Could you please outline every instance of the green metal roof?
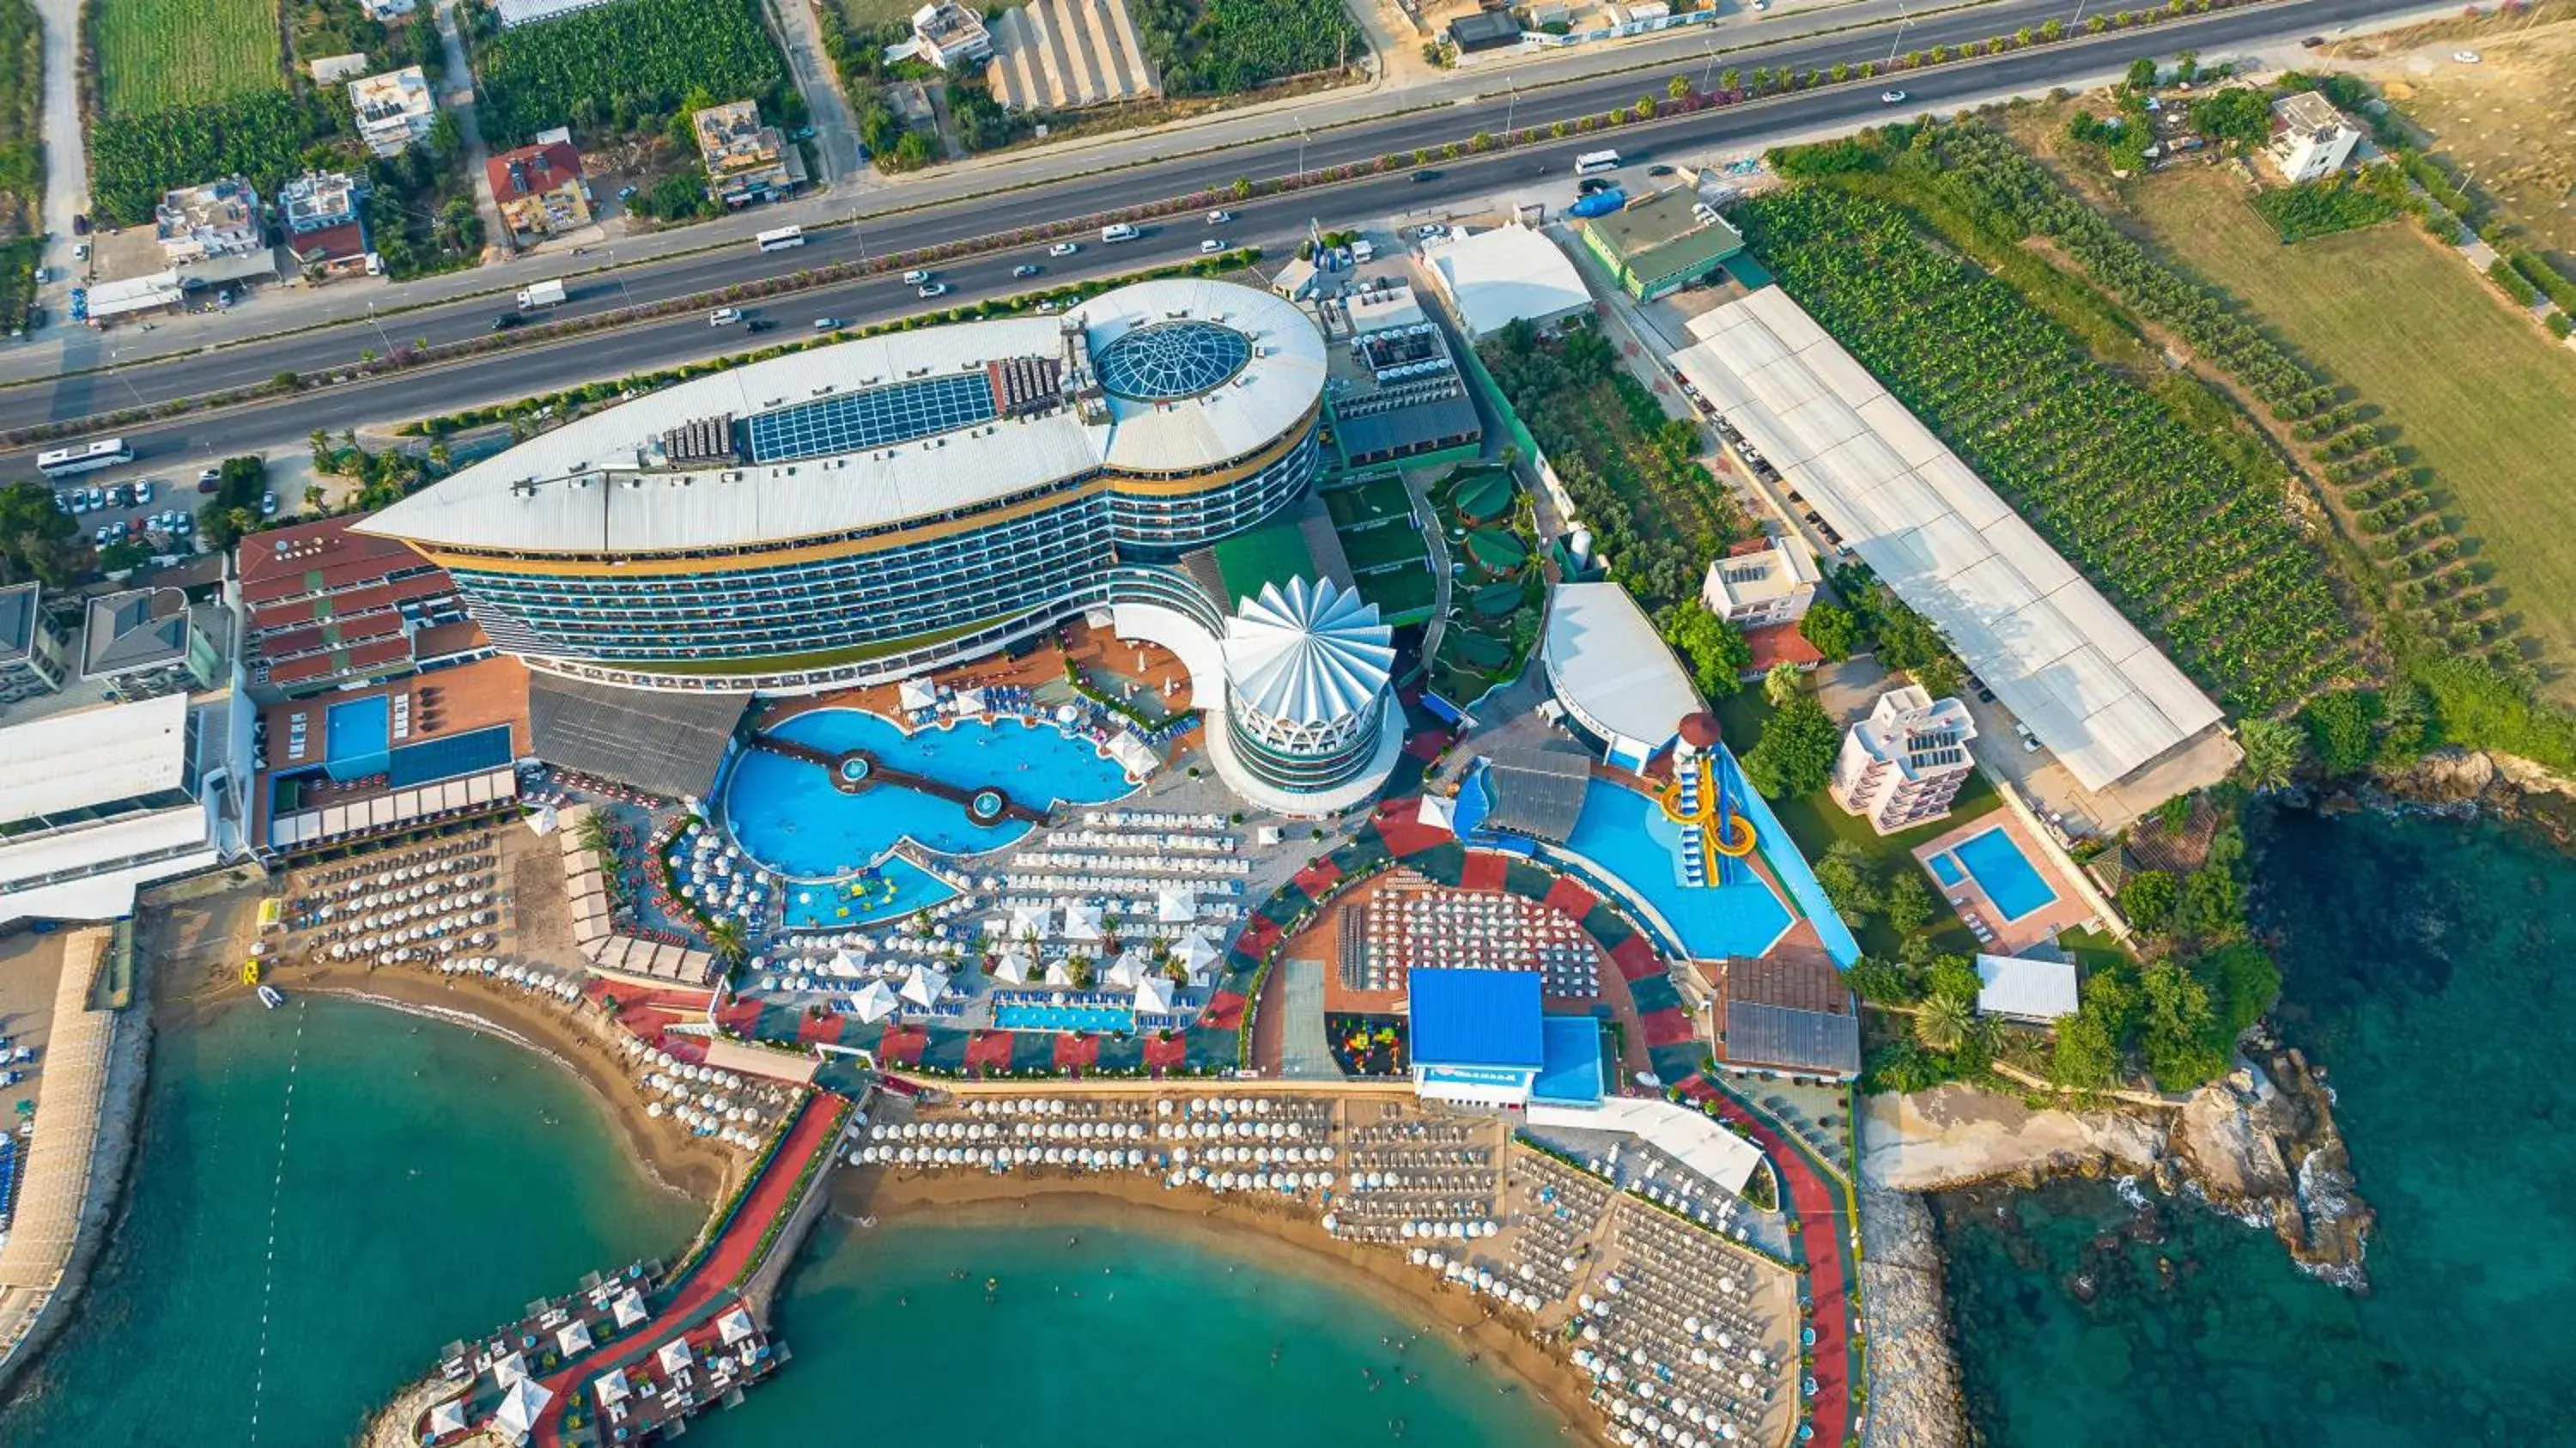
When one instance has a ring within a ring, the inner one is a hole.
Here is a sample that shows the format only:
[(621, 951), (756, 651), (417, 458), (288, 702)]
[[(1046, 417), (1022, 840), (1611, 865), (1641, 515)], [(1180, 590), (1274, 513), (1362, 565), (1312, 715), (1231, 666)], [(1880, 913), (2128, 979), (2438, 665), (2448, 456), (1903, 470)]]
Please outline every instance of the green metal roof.
[(1710, 265), (1733, 255), (1744, 247), (1741, 235), (1725, 220), (1706, 221), (1692, 212), (1699, 199), (1694, 189), (1678, 185), (1602, 217), (1584, 219), (1579, 223), (1626, 266), (1634, 277), (1647, 282)]

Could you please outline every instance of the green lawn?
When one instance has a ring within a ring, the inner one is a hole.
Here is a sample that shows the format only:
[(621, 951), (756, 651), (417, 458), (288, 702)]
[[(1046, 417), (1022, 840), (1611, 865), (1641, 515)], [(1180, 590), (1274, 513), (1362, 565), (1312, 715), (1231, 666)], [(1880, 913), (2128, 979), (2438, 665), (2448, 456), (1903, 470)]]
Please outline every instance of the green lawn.
[(1354, 486), (1329, 489), (1321, 495), (1335, 526), (1346, 528), (1354, 524), (1404, 516), (1410, 512), (1410, 498), (1401, 482), (1391, 478), (1380, 478)]
[(96, 66), (102, 108), (108, 115), (137, 116), (170, 107), (220, 101), (239, 94), (284, 88), (277, 0), (94, 0), (87, 31)]
[(1407, 616), (1419, 611), (1426, 613), (1436, 598), (1436, 580), (1426, 571), (1415, 569), (1399, 569), (1365, 575), (1355, 580), (1362, 599), (1376, 605), (1385, 621), (1392, 623), (1413, 621)]
[(2576, 490), (2566, 486), (2570, 438), (2576, 436), (2576, 356), (2512, 313), (2502, 295), (2407, 222), (2284, 245), (2225, 176), (2196, 169), (2157, 180), (2132, 194), (2154, 241), (2172, 257), (2245, 304), (2295, 349), (2386, 411), (2379, 420), (2432, 476), (2434, 497), (2495, 570), (2509, 610), (2545, 648), (2550, 691), (2564, 703), (2576, 695)]
[(1355, 573), (1393, 564), (1418, 561), (1428, 556), (1427, 546), (1419, 532), (1403, 524), (1390, 523), (1377, 526), (1342, 530), (1339, 535), (1343, 551)]
[(853, 30), (905, 23), (919, 7), (915, 0), (830, 0)]

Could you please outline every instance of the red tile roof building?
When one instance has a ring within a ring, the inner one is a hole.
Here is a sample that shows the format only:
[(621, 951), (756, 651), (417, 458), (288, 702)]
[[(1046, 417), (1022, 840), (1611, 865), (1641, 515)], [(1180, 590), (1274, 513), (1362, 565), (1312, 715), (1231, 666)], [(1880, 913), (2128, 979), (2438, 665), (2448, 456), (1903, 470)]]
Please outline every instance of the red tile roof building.
[(505, 223), (514, 236), (551, 235), (591, 224), (593, 213), (578, 151), (567, 142), (554, 141), (497, 154), (486, 161), (487, 178)]
[(247, 662), (253, 684), (287, 697), (313, 693), (356, 679), (382, 679), (446, 658), (469, 658), (488, 651), (488, 643), (467, 623), (449, 575), (398, 542), (349, 531), (355, 517), (339, 517), (244, 536), (238, 550), (241, 601), (249, 622)]

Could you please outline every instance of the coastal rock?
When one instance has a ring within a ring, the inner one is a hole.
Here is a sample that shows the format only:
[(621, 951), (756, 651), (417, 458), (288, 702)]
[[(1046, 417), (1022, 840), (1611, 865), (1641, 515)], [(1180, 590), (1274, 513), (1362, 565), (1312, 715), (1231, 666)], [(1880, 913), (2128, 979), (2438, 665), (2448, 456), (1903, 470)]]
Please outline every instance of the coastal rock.
[(1862, 1252), (1858, 1277), (1864, 1329), (1870, 1346), (1866, 1439), (1880, 1448), (1962, 1448), (1970, 1439), (1943, 1284), (1939, 1248), (1930, 1207), (1916, 1194), (1863, 1185), (1859, 1195)]
[(2149, 1171), (2165, 1150), (2165, 1128), (2141, 1115), (2117, 1111), (2083, 1112), (2033, 1110), (2010, 1098), (1951, 1083), (1919, 1094), (1873, 1096), (1866, 1101), (1861, 1174), (1872, 1184), (1907, 1191), (1937, 1190), (1998, 1178), (2013, 1178), (2026, 1187), (2063, 1174), (2124, 1175)]
[(2218, 1208), (2269, 1226), (2303, 1267), (2356, 1290), (2366, 1287), (2364, 1256), (2373, 1213), (2357, 1192), (2344, 1142), (2333, 1119), (2330, 1093), (2300, 1052), (2266, 1045), (2256, 1047), (2257, 1059), (2223, 1080), (2204, 1087), (2185, 1103), (2172, 1136), (2173, 1158), (2185, 1179)]

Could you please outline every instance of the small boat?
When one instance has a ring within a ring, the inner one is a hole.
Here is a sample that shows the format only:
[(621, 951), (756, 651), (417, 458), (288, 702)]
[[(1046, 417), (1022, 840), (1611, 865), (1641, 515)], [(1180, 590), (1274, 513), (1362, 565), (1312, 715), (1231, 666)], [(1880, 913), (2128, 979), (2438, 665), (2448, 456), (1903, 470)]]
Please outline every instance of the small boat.
[(269, 1009), (276, 1009), (284, 1003), (284, 997), (275, 987), (266, 983), (260, 983), (255, 990), (262, 1004)]

